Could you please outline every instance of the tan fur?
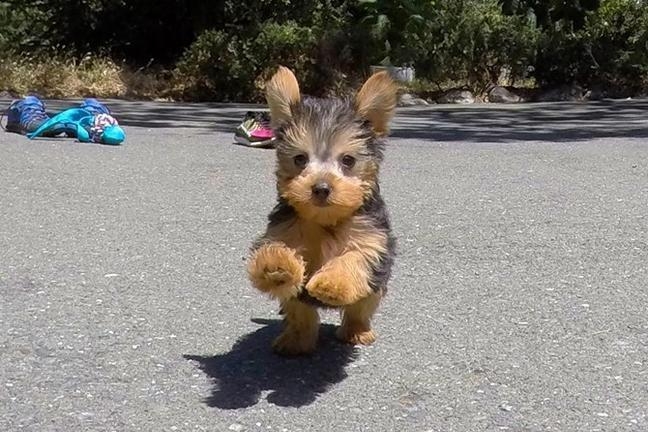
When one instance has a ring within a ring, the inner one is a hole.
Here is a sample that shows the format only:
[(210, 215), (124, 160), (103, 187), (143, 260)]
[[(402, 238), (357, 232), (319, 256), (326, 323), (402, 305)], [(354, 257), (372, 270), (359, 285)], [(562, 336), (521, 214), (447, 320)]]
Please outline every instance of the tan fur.
[[(281, 194), (297, 211), (304, 218), (326, 226), (334, 226), (342, 220), (347, 219), (362, 205), (365, 195), (370, 192), (371, 185), (356, 178), (343, 177), (330, 172), (311, 172), (287, 181), (281, 181), (278, 186)], [(332, 187), (332, 193), (329, 199), (330, 205), (326, 207), (318, 207), (312, 202), (311, 195), (312, 186), (321, 181), (327, 181)]]
[(282, 302), (282, 309), (285, 315), (284, 328), (282, 332), (275, 340), (273, 344), (274, 350), (280, 354), (291, 355), (305, 354), (310, 353), (315, 350), (317, 344), (319, 328), (319, 316), (316, 309), (295, 299)]
[(386, 71), (376, 73), (370, 77), (357, 94), (355, 104), (357, 112), (366, 119), (370, 121), (374, 130), (377, 135), (386, 135), (389, 131), (389, 124), (394, 114), (397, 102), (397, 87)]
[(271, 243), (262, 247), (252, 256), (249, 265), (252, 282), (260, 290), (282, 299), (293, 297), (300, 293), (295, 283), (302, 278), (308, 280), (305, 288), (309, 294), (327, 304), (334, 306), (350, 305), (372, 293), (369, 283), (371, 268), (386, 250), (386, 234), (375, 231), (364, 217), (356, 216), (333, 230), (329, 230), (315, 223), (299, 220), (291, 224), (280, 225), (267, 232), (265, 236)]
[(381, 297), (380, 293), (372, 293), (371, 295), (343, 309), (342, 324), (337, 330), (336, 335), (342, 341), (353, 344), (357, 344), (368, 345), (374, 342), (376, 338), (375, 332), (371, 329), (371, 320), (380, 303)]
[(270, 109), (271, 119), (271, 123), (273, 127), (278, 127), (287, 121), (292, 117), (292, 106), (300, 101), (300, 91), (298, 82), (293, 72), (281, 65), (278, 70), (266, 86), (266, 99)]
[(297, 255), (295, 250), (287, 247), (281, 243), (276, 242), (263, 245), (256, 250), (252, 256), (248, 264), (248, 273), (251, 281), (256, 288), (272, 297), (280, 299), (284, 299), (293, 297), (299, 294), (303, 281), (305, 269), (303, 261), (301, 257)]
[(331, 147), (332, 157), (336, 159), (340, 159), (345, 155), (350, 155), (356, 157), (357, 161), (356, 165), (352, 169), (353, 174), (364, 181), (369, 188), (374, 185), (377, 179), (378, 171), (378, 165), (374, 159), (364, 159), (358, 155), (363, 150), (364, 141), (358, 138), (359, 131), (351, 127), (342, 129), (332, 137)]
[(361, 132), (355, 125), (348, 125), (350, 126), (338, 130), (333, 136), (331, 140), (331, 153), (333, 154), (333, 158), (337, 158), (345, 154), (349, 154), (353, 155), (362, 151), (364, 147), (364, 141), (358, 137)]
[(305, 288), (309, 294), (326, 304), (334, 306), (343, 306), (353, 304), (368, 295), (371, 291), (368, 281), (369, 276), (367, 267), (361, 252), (357, 251), (352, 251), (344, 254), (330, 261), (313, 275)]
[(290, 142), (291, 147), (296, 155), (299, 152), (308, 153), (313, 145), (313, 139), (311, 135), (302, 124), (297, 125), (293, 125), (285, 130), (285, 137), (286, 141)]
[(347, 223), (336, 229), (336, 235), (323, 243), (324, 255), (327, 259), (323, 262), (321, 268), (314, 274), (305, 287), (309, 294), (327, 304), (338, 306), (349, 305), (362, 299), (372, 292), (369, 282), (371, 275), (371, 266), (377, 262), (381, 254), (385, 252), (387, 239), (385, 235), (374, 230), (366, 219), (360, 216), (356, 216)]

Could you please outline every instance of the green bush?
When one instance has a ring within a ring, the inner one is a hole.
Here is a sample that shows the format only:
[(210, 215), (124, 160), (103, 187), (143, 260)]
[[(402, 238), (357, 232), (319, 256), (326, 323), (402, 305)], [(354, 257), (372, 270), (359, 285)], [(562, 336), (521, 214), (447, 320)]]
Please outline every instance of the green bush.
[(178, 64), (176, 74), (182, 87), (181, 91), (184, 97), (201, 100), (210, 100), (215, 99), (228, 101), (259, 100), (261, 96), (260, 90), (265, 80), (279, 64), (284, 64), (295, 70), (298, 75), (308, 81), (308, 76), (312, 75), (313, 55), (315, 51), (315, 39), (311, 29), (299, 26), (293, 22), (284, 23), (266, 22), (257, 34), (242, 38), (219, 31), (210, 30), (203, 33), (188, 49)]
[(586, 86), (620, 89), (627, 93), (635, 93), (648, 87), (648, 0), (582, 0), (575, 2), (560, 0), (464, 0), (448, 1), (426, 0), (261, 0), (254, 2), (191, 0), (0, 0), (0, 49), (9, 58), (33, 58), (36, 70), (38, 61), (53, 56), (71, 65), (86, 57), (105, 58), (129, 70), (139, 70), (141, 66), (173, 70), (174, 92), (161, 92), (199, 100), (260, 101), (263, 82), (279, 63), (295, 69), (305, 94), (322, 95), (357, 86), (374, 63), (415, 67), (417, 78), (440, 86), (467, 85), (478, 92), (497, 82), (503, 71), (512, 82), (531, 76), (542, 86), (555, 86), (573, 82)]
[(271, 22), (266, 23), (254, 40), (252, 45), (255, 53), (254, 59), (257, 65), (257, 79), (267, 79), (272, 71), (280, 64), (289, 65), (304, 80), (308, 80), (308, 76), (312, 73), (316, 43), (316, 38), (311, 28), (301, 27), (294, 22), (290, 21), (283, 24)]
[(601, 0), (580, 0), (576, 1), (554, 0), (499, 0), (503, 11), (507, 15), (511, 15), (515, 14), (525, 16), (532, 14), (538, 27), (546, 28), (551, 28), (557, 25), (562, 26), (568, 26), (575, 29), (579, 29), (583, 28), (588, 13), (597, 10), (601, 4)]
[(20, 54), (26, 51), (33, 52), (51, 44), (47, 36), (49, 25), (47, 24), (51, 17), (51, 12), (40, 8), (39, 2), (33, 2), (23, 7), (16, 7), (15, 2), (0, 1), (0, 52), (11, 55), (15, 55)]
[(441, 83), (447, 81), (462, 82), (476, 90), (482, 90), (490, 84), (495, 84), (504, 70), (512, 80), (526, 77), (529, 66), (533, 64), (538, 31), (530, 20), (524, 17), (503, 15), (496, 0), (467, 0), (459, 2), (449, 2), (437, 5), (420, 30), (406, 35), (404, 43), (414, 51), (412, 61), (417, 71), (417, 76)]
[(577, 31), (572, 31), (568, 28), (557, 28), (544, 32), (539, 42), (535, 75), (539, 83), (544, 86), (552, 86), (574, 82), (587, 86), (600, 86), (616, 91), (631, 93), (638, 91), (645, 85), (648, 74), (648, 4), (643, 0), (608, 0), (602, 2), (600, 8), (594, 13), (589, 14), (583, 28)]
[[(262, 101), (262, 88), (265, 81), (279, 64), (292, 68), (300, 80), (305, 93), (320, 94), (327, 88), (332, 87), (340, 76), (338, 72), (353, 63), (353, 56), (349, 48), (350, 25), (347, 14), (347, 4), (343, 1), (303, 2), (293, 2), (289, 0), (264, 0), (253, 7), (244, 3), (231, 3), (227, 13), (236, 18), (225, 29), (204, 31), (187, 49), (177, 64), (175, 72), (178, 91), (182, 97), (201, 100), (252, 101)], [(291, 16), (299, 20), (285, 19)], [(264, 16), (272, 18), (261, 21)]]
[(425, 31), (426, 20), (430, 19), (434, 12), (434, 2), (427, 0), (364, 0), (359, 2), (359, 7), (355, 12), (358, 25), (355, 30), (365, 58), (375, 65), (380, 64), (386, 65), (390, 64), (411, 65), (420, 53), (414, 46), (408, 43), (411, 36)]
[(254, 93), (254, 83), (256, 70), (252, 66), (252, 60), (246, 57), (250, 51), (250, 41), (241, 39), (235, 36), (230, 36), (222, 31), (211, 30), (202, 33), (188, 49), (178, 63), (174, 73), (180, 96), (184, 98), (201, 101), (208, 100), (244, 100)]
[(590, 41), (585, 47), (588, 56), (590, 56), (592, 66), (589, 81), (592, 84), (626, 89), (631, 92), (638, 91), (642, 84), (648, 84), (648, 3), (644, 0), (610, 0), (603, 2), (599, 12), (591, 17), (587, 25), (587, 37)]

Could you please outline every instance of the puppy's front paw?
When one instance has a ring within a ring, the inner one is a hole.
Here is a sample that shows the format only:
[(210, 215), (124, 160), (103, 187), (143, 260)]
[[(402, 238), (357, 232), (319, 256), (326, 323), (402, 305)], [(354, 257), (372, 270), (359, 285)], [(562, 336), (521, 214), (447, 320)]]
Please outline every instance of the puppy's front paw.
[(330, 306), (343, 306), (351, 304), (358, 300), (358, 290), (354, 286), (350, 277), (344, 273), (337, 271), (333, 268), (321, 270), (314, 275), (307, 284), (305, 288), (308, 293), (313, 297)]
[(262, 246), (255, 251), (251, 257), (248, 266), (248, 271), (249, 277), (254, 286), (261, 291), (279, 299), (287, 299), (296, 296), (300, 291), (304, 276), (305, 268), (302, 258), (298, 257), (295, 251), (281, 244), (271, 243)]

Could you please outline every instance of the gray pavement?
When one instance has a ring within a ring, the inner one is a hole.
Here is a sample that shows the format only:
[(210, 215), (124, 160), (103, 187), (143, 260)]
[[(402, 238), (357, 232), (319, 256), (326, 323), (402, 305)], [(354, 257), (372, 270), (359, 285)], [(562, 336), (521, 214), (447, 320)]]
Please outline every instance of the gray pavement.
[[(18, 135), (0, 133), (0, 431), (539, 431), (647, 431), (648, 423), (648, 100), (533, 105), (412, 108), (399, 110), (382, 173), (382, 184), (399, 241), (399, 256), (389, 294), (375, 322), (380, 337), (373, 347), (353, 349), (339, 345), (331, 335), (339, 316), (327, 311), (320, 349), (312, 358), (284, 359), (272, 355), (268, 345), (279, 330), (276, 305), (256, 293), (246, 281), (243, 260), (252, 239), (262, 230), (274, 197), (273, 152), (231, 145), (231, 131), (248, 106), (110, 101), (127, 132), (127, 142), (120, 147), (80, 144), (68, 139), (29, 141)], [(55, 110), (70, 103), (55, 100), (48, 105)]]

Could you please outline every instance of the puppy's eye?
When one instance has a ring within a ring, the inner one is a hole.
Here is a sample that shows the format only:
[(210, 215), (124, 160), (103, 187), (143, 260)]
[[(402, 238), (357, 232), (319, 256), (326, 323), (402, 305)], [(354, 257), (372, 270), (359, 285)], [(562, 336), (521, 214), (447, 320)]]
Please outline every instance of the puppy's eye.
[(356, 162), (356, 160), (353, 156), (347, 155), (345, 155), (342, 159), (341, 161), (344, 167), (349, 168), (347, 169), (353, 168)]
[(304, 168), (307, 164), (308, 162), (308, 158), (307, 156), (303, 154), (298, 154), (300, 155), (296, 155), (293, 159), (296, 166), (300, 168)]

